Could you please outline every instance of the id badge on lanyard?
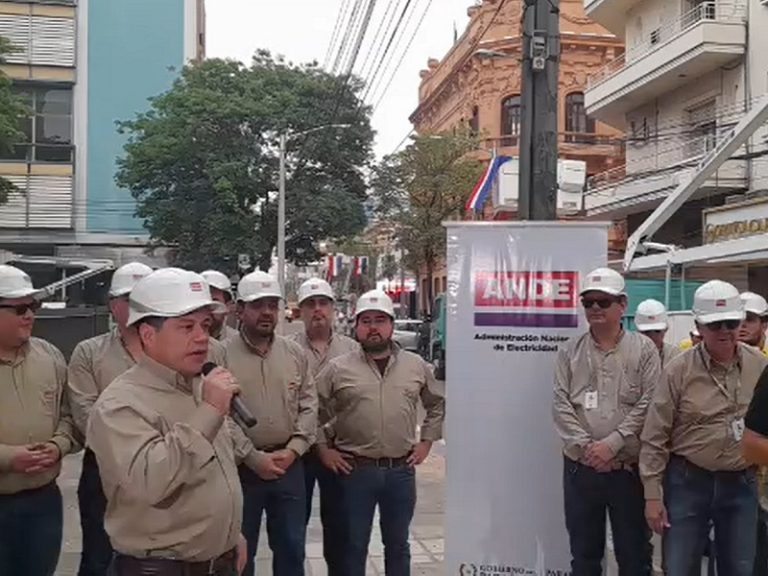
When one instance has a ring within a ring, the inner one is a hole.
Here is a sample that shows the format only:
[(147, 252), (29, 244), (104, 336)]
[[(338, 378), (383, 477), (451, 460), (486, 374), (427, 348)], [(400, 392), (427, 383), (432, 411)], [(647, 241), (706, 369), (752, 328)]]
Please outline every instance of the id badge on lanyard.
[[(733, 397), (727, 389), (727, 383), (725, 384), (717, 379), (708, 369), (707, 371), (711, 379), (718, 389), (735, 408), (736, 413), (730, 423), (730, 431), (735, 441), (740, 442), (743, 438), (745, 427), (745, 422), (743, 417), (738, 417), (739, 399), (741, 384), (741, 376), (739, 375)], [(699, 348), (699, 354), (702, 362), (705, 368), (707, 367), (701, 348)]]

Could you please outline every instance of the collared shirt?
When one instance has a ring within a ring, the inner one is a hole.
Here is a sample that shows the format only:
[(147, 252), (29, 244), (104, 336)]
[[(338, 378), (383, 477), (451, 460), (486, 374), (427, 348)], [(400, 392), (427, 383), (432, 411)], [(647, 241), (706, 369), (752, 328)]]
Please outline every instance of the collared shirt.
[(218, 335), (212, 335), (212, 338), (220, 342), (224, 342), (237, 335), (238, 335), (238, 331), (225, 323), (222, 328)]
[(698, 345), (674, 359), (665, 370), (653, 398), (642, 435), (640, 467), (647, 499), (660, 499), (662, 480), (670, 454), (682, 457), (699, 467), (711, 471), (738, 471), (749, 467), (742, 455), (739, 435), (733, 428), (742, 423), (758, 380), (768, 361), (758, 349), (742, 345), (738, 345), (737, 360), (726, 368), (713, 360), (702, 345)]
[(66, 381), (66, 363), (62, 354), (54, 345), (37, 338), (32, 338), (19, 351), (16, 359), (12, 362), (0, 361), (0, 494), (12, 494), (46, 485), (54, 480), (60, 472), (60, 463), (47, 470), (31, 474), (11, 472), (12, 460), (17, 449), (30, 444), (52, 442), (59, 448), (62, 458), (80, 448), (80, 441), (72, 420), (67, 399), (64, 393)]
[[(89, 414), (93, 405), (99, 396), (112, 381), (134, 366), (136, 362), (124, 345), (118, 329), (114, 329), (109, 332), (84, 341), (78, 344), (73, 352), (68, 369), (68, 394), (75, 423), (80, 432), (85, 436)], [(209, 341), (209, 360), (221, 364), (224, 360), (224, 353), (222, 345), (212, 337)]]
[(226, 366), (235, 377), (241, 388), (241, 397), (256, 418), (258, 424), (245, 432), (257, 450), (272, 449), (276, 447), (287, 447), (302, 456), (314, 442), (317, 424), (318, 403), (314, 381), (306, 355), (298, 344), (284, 337), (276, 335), (267, 353), (263, 355), (246, 341), (242, 333), (225, 342)]
[(107, 501), (105, 528), (115, 549), (121, 553), (137, 557), (153, 556), (190, 561), (207, 561), (236, 547), (241, 529), (242, 495), (236, 466), (233, 440), (223, 418), (215, 408), (200, 399), (200, 378), (189, 383), (177, 373), (145, 356), (138, 364), (117, 378), (101, 395), (92, 409), (88, 427), (88, 442), (96, 456)]
[(679, 347), (668, 343), (663, 343), (663, 349), (661, 352), (661, 368), (664, 369), (672, 359), (679, 355), (683, 352)]
[(318, 377), (318, 393), (322, 407), (323, 425), (331, 424), (319, 431), (318, 442), (326, 443), (331, 439), (336, 448), (349, 453), (370, 458), (398, 458), (407, 455), (419, 440), (416, 435), (419, 399), (427, 412), (421, 428), (421, 440), (437, 441), (442, 438), (445, 409), (444, 394), (438, 390), (434, 376), (426, 363), (420, 356), (395, 347), (383, 374), (362, 348), (331, 360)]
[(563, 442), (565, 455), (575, 461), (580, 460), (587, 445), (595, 441), (606, 441), (621, 462), (636, 463), (639, 451), (639, 438), (652, 392), (660, 373), (660, 352), (649, 338), (636, 332), (623, 332), (616, 346), (610, 350), (600, 350), (589, 332), (572, 339), (557, 353), (553, 415), (556, 429)]
[(342, 334), (334, 332), (332, 334), (325, 351), (320, 351), (315, 348), (305, 331), (291, 336), (290, 339), (299, 344), (306, 353), (309, 364), (310, 373), (316, 378), (330, 360), (348, 353), (359, 349), (359, 343), (352, 339)]

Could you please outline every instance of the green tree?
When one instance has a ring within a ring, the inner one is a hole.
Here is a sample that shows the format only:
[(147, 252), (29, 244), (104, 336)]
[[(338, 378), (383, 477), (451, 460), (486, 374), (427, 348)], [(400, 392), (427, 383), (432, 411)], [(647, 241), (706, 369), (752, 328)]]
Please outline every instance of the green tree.
[(395, 224), (397, 232), (397, 245), (406, 252), (406, 265), (418, 275), (420, 269), (426, 269), (428, 291), (428, 303), (433, 301), (433, 278), (435, 266), (445, 256), (446, 234), (442, 224), (447, 220), (461, 218), (467, 200), (483, 169), (482, 165), (469, 154), (478, 148), (476, 138), (469, 133), (443, 134), (417, 136), (403, 152), (384, 158), (374, 170), (372, 181), (372, 191), (378, 216)]
[[(20, 122), (29, 115), (29, 111), (22, 101), (12, 90), (12, 81), (0, 71), (0, 151), (5, 157), (13, 152), (14, 144), (21, 142), (25, 137), (24, 133), (19, 130)], [(0, 178), (0, 204), (7, 203), (9, 193), (17, 191), (17, 187), (5, 178)], [(0, 37), (0, 63), (4, 63), (7, 56), (15, 51), (11, 43), (5, 37)]]
[(143, 219), (153, 245), (174, 245), (174, 264), (196, 269), (211, 266), (234, 273), (238, 254), (249, 254), (257, 267), (268, 269), (277, 234), (278, 144), (280, 133), (297, 133), (327, 124), (349, 124), (350, 128), (325, 130), (290, 140), (288, 154), (286, 254), (289, 260), (302, 264), (317, 259), (316, 241), (324, 238), (352, 236), (364, 227), (365, 169), (371, 163), (373, 134), (369, 119), (370, 111), (358, 101), (362, 83), (353, 77), (346, 82), (321, 70), (316, 64), (294, 65), (260, 50), (249, 67), (235, 61), (211, 60), (186, 67), (170, 91), (151, 100), (151, 109), (119, 125), (128, 138), (124, 158), (120, 159), (117, 180), (137, 200), (137, 216)]

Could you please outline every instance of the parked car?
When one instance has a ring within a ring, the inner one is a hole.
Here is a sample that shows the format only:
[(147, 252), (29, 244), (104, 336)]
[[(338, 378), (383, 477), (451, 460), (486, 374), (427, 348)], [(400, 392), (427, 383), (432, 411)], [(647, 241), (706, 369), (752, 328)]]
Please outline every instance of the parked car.
[(420, 320), (404, 319), (395, 319), (393, 338), (403, 349), (418, 353), (419, 349), (419, 342), (420, 334), (419, 330), (422, 323)]

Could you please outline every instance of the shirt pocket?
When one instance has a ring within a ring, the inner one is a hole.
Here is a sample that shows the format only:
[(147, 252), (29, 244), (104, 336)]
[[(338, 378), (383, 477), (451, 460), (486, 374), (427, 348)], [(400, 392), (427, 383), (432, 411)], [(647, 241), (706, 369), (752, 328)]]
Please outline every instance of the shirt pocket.
[(50, 417), (54, 420), (58, 418), (60, 399), (60, 391), (54, 367), (43, 364), (31, 370), (25, 379), (30, 378), (33, 380), (25, 382), (25, 385), (31, 385), (36, 387), (38, 396), (38, 402), (43, 414)]

